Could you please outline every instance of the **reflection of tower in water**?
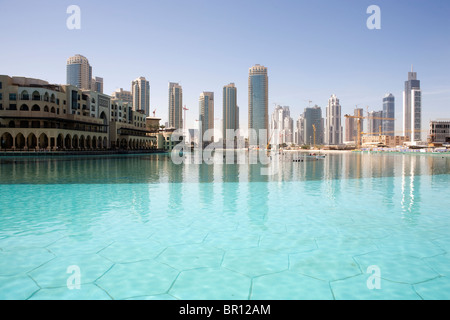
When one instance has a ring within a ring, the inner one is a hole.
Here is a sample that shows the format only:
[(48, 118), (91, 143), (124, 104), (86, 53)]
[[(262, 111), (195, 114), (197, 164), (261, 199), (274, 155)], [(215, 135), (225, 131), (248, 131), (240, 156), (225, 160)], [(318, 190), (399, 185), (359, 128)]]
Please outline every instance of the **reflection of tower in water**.
[(251, 223), (259, 226), (263, 226), (267, 220), (268, 208), (268, 198), (269, 192), (268, 187), (269, 183), (269, 176), (265, 175), (261, 175), (261, 168), (264, 166), (260, 164), (256, 164), (254, 165), (249, 165), (248, 168), (248, 178), (249, 182), (247, 184), (247, 199), (248, 203), (247, 208), (247, 213)]
[(413, 156), (403, 155), (402, 166), (402, 199), (401, 204), (403, 213), (408, 214), (406, 213), (420, 214), (420, 165), (420, 160), (418, 156)]
[(223, 207), (226, 213), (234, 215), (239, 211), (237, 207), (237, 201), (239, 193), (240, 184), (239, 183), (239, 165), (235, 164), (223, 164), (222, 167), (222, 193)]
[(207, 212), (214, 210), (214, 203), (216, 203), (216, 200), (214, 196), (214, 165), (209, 165), (205, 163), (201, 163), (203, 164), (198, 165), (198, 182), (200, 207)]

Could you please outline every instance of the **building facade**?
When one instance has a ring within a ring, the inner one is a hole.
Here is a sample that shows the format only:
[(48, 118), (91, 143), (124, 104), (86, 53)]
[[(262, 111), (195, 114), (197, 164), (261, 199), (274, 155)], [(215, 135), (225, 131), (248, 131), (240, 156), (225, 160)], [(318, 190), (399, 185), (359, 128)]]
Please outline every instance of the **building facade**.
[[(358, 119), (356, 118), (346, 117), (345, 120), (345, 142), (349, 143), (355, 143), (356, 145), (358, 134)], [(354, 111), (354, 116), (356, 117), (360, 117), (359, 122), (360, 120), (360, 131), (361, 129), (360, 135), (364, 129), (364, 119), (363, 121), (364, 114), (364, 110), (361, 108), (356, 108)]]
[[(385, 118), (391, 119), (395, 119), (395, 98), (393, 94), (390, 93), (385, 95), (383, 99), (383, 113), (382, 117)], [(382, 128), (383, 134), (391, 136), (395, 136), (395, 120), (383, 120), (382, 123)]]
[(268, 107), (268, 74), (266, 66), (256, 65), (249, 69), (248, 90), (248, 124), (250, 144), (254, 146), (260, 144), (260, 138), (263, 134), (265, 129), (266, 135), (266, 143), (268, 139), (269, 124)]
[(363, 147), (377, 147), (379, 146), (393, 148), (398, 147), (402, 147), (406, 142), (410, 142), (410, 138), (407, 136), (397, 136), (383, 135), (380, 135), (376, 136), (363, 136), (362, 139), (362, 143)]
[(87, 58), (78, 54), (74, 56), (67, 59), (67, 79), (66, 83), (69, 85), (72, 85), (80, 89), (91, 90), (92, 86), (92, 69)]
[(303, 115), (303, 122), (304, 120), (303, 129), (303, 144), (308, 145), (314, 145), (314, 139), (316, 145), (320, 145), (324, 144), (324, 120), (322, 116), (322, 108), (316, 105), (312, 107), (305, 108)]
[(428, 142), (434, 144), (450, 144), (450, 121), (448, 120), (438, 120), (434, 121), (431, 121), (430, 124)]
[(222, 136), (224, 143), (232, 138), (227, 136), (227, 130), (233, 130), (235, 133), (239, 128), (239, 109), (237, 105), (237, 89), (234, 83), (231, 83), (223, 87), (223, 103), (222, 108), (223, 112), (222, 131)]
[[(294, 127), (293, 120), (290, 116), (290, 108), (287, 106), (282, 107), (277, 105), (271, 117), (270, 126), (270, 135), (272, 144), (294, 144)], [(273, 134), (276, 130), (278, 133), (276, 136)]]
[(199, 124), (201, 129), (200, 134), (204, 143), (214, 142), (214, 136), (211, 136), (210, 139), (205, 139), (205, 132), (209, 130), (214, 130), (214, 92), (202, 92), (199, 98)]
[(124, 102), (128, 102), (132, 107), (133, 105), (133, 96), (131, 91), (122, 90), (124, 89), (122, 88), (121, 88), (112, 93), (112, 98), (118, 100), (123, 100)]
[(132, 81), (132, 91), (133, 105), (133, 109), (146, 115), (146, 116), (150, 116), (150, 87), (149, 80), (148, 82), (144, 76)]
[(384, 111), (372, 111), (368, 113), (367, 120), (367, 130), (366, 134), (369, 135), (380, 135), (380, 134), (384, 135), (383, 130), (383, 125), (384, 121), (382, 120)]
[(417, 80), (417, 73), (412, 71), (408, 73), (408, 79), (405, 83), (405, 89), (403, 93), (403, 135), (410, 137), (411, 141), (421, 141), (422, 103), (422, 95), (420, 87), (420, 80)]
[(146, 149), (156, 147), (156, 137), (148, 138), (148, 133), (145, 127), (145, 116), (132, 111), (128, 104), (119, 101), (115, 101), (109, 96), (96, 91), (84, 90), (72, 85), (54, 85), (42, 80), (20, 77), (11, 77), (4, 75), (0, 75), (0, 146), (1, 150), (22, 151), (80, 151), (118, 149)]
[(168, 110), (169, 117), (168, 128), (173, 129), (183, 129), (183, 104), (182, 87), (177, 83), (169, 83)]
[(328, 145), (341, 145), (343, 142), (343, 132), (342, 123), (341, 106), (339, 100), (336, 95), (332, 95), (328, 101), (328, 105), (326, 109), (326, 116), (324, 132), (324, 143)]

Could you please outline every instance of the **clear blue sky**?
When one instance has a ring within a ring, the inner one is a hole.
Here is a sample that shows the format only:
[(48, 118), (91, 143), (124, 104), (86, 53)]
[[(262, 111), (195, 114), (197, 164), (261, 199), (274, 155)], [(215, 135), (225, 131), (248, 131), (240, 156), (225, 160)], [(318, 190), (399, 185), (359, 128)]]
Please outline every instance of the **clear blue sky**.
[[(351, 113), (356, 104), (375, 110), (382, 109), (382, 99), (385, 93), (391, 92), (396, 96), (397, 128), (401, 126), (402, 93), (407, 74), (413, 64), (422, 83), (423, 96), (424, 130), (430, 119), (450, 117), (450, 1), (446, 0), (309, 0), (238, 0), (105, 1), (63, 0), (0, 0), (0, 27), (4, 40), (0, 53), (0, 74), (41, 78), (53, 83), (64, 84), (66, 80), (66, 58), (78, 53), (87, 57), (93, 67), (93, 75), (103, 77), (105, 82), (104, 92), (110, 94), (119, 87), (130, 90), (131, 80), (144, 75), (151, 84), (151, 109), (157, 109), (156, 115), (167, 121), (167, 87), (169, 81), (182, 83), (185, 102), (188, 107), (188, 126), (193, 127), (198, 116), (198, 97), (202, 91), (214, 91), (216, 96), (216, 118), (222, 118), (222, 87), (231, 82), (236, 83), (241, 114), (241, 126), (247, 128), (247, 89), (248, 69), (255, 64), (265, 65), (269, 71), (269, 113), (273, 111), (274, 103), (291, 106), (291, 114), (296, 120), (310, 100), (324, 108), (329, 97), (334, 93), (340, 98), (344, 113)], [(76, 3), (81, 9), (81, 30), (66, 29), (67, 7)], [(369, 30), (366, 26), (368, 6), (375, 4), (381, 7), (381, 30)]]

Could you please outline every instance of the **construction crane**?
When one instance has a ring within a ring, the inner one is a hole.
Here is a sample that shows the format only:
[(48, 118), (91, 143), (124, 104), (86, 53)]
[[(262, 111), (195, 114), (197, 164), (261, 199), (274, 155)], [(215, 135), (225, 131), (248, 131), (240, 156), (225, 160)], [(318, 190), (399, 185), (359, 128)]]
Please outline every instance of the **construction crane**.
[(316, 128), (315, 124), (312, 125), (314, 133), (313, 136), (314, 145), (313, 145), (315, 150), (316, 146)]
[(366, 117), (362, 116), (357, 116), (345, 115), (345, 118), (357, 119), (357, 141), (356, 145), (357, 149), (360, 149), (362, 144), (361, 133), (362, 135), (361, 126), (361, 120), (364, 119), (381, 120), (385, 120), (387, 121), (392, 120), (392, 121), (396, 119), (392, 118), (388, 118), (369, 116)]

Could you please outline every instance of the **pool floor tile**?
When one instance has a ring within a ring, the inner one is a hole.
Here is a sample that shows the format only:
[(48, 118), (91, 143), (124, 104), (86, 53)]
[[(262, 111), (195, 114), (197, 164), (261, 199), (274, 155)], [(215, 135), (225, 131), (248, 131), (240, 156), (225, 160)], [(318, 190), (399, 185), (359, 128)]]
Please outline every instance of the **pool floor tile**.
[[(112, 262), (96, 254), (91, 255), (65, 256), (56, 258), (50, 261), (29, 273), (29, 274), (38, 284), (42, 288), (48, 288), (67, 287), (67, 281), (71, 282), (72, 275), (76, 275), (79, 270), (80, 281), (82, 285), (93, 282), (107, 271), (113, 264)], [(72, 267), (76, 267), (78, 269), (72, 269)]]
[(417, 283), (433, 279), (439, 276), (439, 275), (429, 267), (425, 261), (416, 257), (396, 254), (392, 254), (389, 252), (378, 251), (354, 257), (356, 261), (357, 261), (364, 273), (367, 271), (370, 266), (375, 266), (380, 269), (381, 278), (395, 282), (411, 284)]
[(137, 262), (122, 264), (116, 264), (100, 278), (95, 282), (102, 288), (112, 297), (119, 300), (141, 296), (149, 296), (167, 293), (173, 282), (177, 277), (179, 272), (171, 267), (153, 260), (146, 260)]
[(254, 278), (253, 280), (251, 298), (253, 300), (332, 300), (333, 296), (328, 282), (311, 278), (291, 271), (284, 271), (284, 272), (272, 274)]
[(29, 248), (13, 251), (0, 251), (0, 276), (16, 275), (19, 274), (32, 271), (34, 269), (55, 258), (55, 255), (48, 250), (44, 248)]
[(168, 247), (159, 255), (157, 260), (170, 266), (180, 271), (197, 268), (208, 268), (220, 267), (224, 255), (224, 251), (220, 249), (204, 244), (190, 244), (186, 245), (180, 245)]
[(128, 239), (124, 240), (118, 240), (98, 252), (98, 254), (115, 263), (125, 263), (136, 262), (142, 260), (146, 260), (154, 258), (162, 252), (164, 248), (160, 243), (150, 239), (135, 239), (131, 240)]
[(32, 294), (40, 289), (36, 284), (29, 276), (24, 274), (25, 275), (21, 275), (9, 277), (0, 276), (0, 300), (24, 300), (31, 296)]
[(348, 254), (341, 254), (337, 252), (329, 250), (316, 250), (311, 252), (295, 254), (289, 255), (290, 263), (290, 270), (292, 271), (318, 279), (328, 281), (337, 280), (361, 274), (358, 264), (354, 261), (352, 256)]
[(248, 300), (251, 284), (251, 278), (224, 268), (209, 268), (207, 269), (195, 269), (181, 272), (179, 276), (170, 290), (169, 294), (181, 300)]
[(71, 290), (67, 288), (42, 289), (36, 292), (29, 300), (111, 300), (111, 297), (103, 290), (97, 286), (92, 284), (81, 285), (80, 289), (75, 289)]
[(414, 288), (419, 295), (425, 300), (450, 300), (450, 277), (440, 277), (435, 279), (414, 285)]
[(371, 274), (365, 274), (341, 280), (333, 281), (330, 283), (335, 299), (340, 300), (420, 300), (420, 297), (416, 294), (411, 285), (407, 284), (402, 284), (388, 281), (383, 279), (379, 279), (380, 289), (373, 288), (373, 283), (371, 279)]
[(246, 275), (252, 277), (273, 273), (280, 272), (288, 269), (288, 255), (274, 251), (261, 248), (250, 249), (230, 250), (226, 252), (222, 266), (226, 268)]

